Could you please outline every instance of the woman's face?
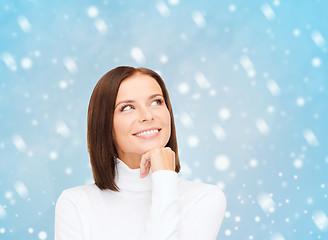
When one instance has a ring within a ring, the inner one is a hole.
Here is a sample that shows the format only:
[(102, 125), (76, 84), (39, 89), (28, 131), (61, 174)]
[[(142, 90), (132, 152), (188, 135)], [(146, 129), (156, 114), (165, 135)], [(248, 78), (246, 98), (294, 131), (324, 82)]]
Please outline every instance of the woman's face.
[(171, 121), (169, 111), (165, 103), (161, 88), (155, 79), (145, 74), (138, 73), (123, 80), (119, 88), (116, 100), (113, 118), (113, 133), (115, 145), (119, 159), (124, 160), (140, 159), (140, 155), (154, 148), (165, 147), (169, 140), (171, 131)]

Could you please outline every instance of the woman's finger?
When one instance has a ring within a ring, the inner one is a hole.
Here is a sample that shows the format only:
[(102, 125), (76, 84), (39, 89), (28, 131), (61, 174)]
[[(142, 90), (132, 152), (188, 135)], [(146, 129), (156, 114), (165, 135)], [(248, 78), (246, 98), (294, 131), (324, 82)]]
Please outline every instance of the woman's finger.
[[(143, 155), (140, 162), (140, 176), (141, 178), (144, 177), (145, 173), (146, 174), (146, 177), (148, 174), (147, 169), (147, 165), (149, 161), (150, 163), (149, 153), (148, 155), (147, 153)], [(147, 173), (147, 174), (146, 173), (146, 171)]]

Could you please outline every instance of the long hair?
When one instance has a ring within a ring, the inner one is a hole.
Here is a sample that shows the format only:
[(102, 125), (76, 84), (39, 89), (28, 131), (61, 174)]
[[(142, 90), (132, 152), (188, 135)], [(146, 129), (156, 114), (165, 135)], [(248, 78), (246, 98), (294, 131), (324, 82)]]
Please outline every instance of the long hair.
[(112, 133), (113, 125), (113, 117), (117, 95), (121, 82), (125, 79), (137, 73), (148, 75), (157, 81), (161, 88), (165, 102), (170, 114), (171, 122), (171, 135), (166, 147), (170, 147), (175, 153), (175, 172), (180, 172), (180, 165), (173, 112), (167, 89), (163, 80), (156, 72), (146, 68), (136, 68), (128, 66), (120, 66), (109, 71), (99, 80), (94, 89), (91, 96), (88, 109), (87, 130), (87, 135), (88, 149), (95, 183), (101, 190), (108, 189), (119, 192), (119, 189), (115, 182), (116, 170), (117, 167), (115, 159), (117, 156), (117, 152), (114, 143), (114, 138)]

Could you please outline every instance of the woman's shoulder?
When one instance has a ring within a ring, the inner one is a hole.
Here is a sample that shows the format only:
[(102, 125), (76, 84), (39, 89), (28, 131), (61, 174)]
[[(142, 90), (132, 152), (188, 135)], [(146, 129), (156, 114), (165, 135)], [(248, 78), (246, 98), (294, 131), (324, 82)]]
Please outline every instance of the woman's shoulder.
[(100, 190), (99, 189), (95, 184), (88, 184), (86, 185), (82, 185), (70, 188), (63, 190), (58, 199), (58, 201), (63, 200), (68, 200), (74, 202), (80, 201), (78, 202), (84, 201), (88, 199), (88, 196), (91, 196)]
[(224, 193), (218, 186), (211, 184), (205, 183), (198, 181), (193, 181), (180, 177), (178, 177), (178, 182), (179, 190), (182, 196), (186, 199), (190, 200), (194, 199), (194, 200), (202, 198), (203, 199), (205, 198), (210, 200), (211, 201), (218, 201), (225, 205), (226, 203), (226, 198)]

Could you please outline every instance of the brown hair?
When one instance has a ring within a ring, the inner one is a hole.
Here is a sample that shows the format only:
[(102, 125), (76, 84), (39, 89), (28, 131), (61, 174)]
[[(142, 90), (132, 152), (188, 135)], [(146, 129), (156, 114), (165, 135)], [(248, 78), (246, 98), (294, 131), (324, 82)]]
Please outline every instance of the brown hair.
[(180, 172), (180, 163), (179, 159), (175, 126), (173, 112), (169, 97), (169, 95), (164, 82), (160, 76), (155, 72), (146, 68), (137, 68), (126, 66), (120, 66), (106, 73), (98, 82), (95, 87), (91, 96), (88, 109), (87, 130), (87, 135), (88, 149), (95, 183), (101, 190), (108, 189), (119, 192), (119, 189), (115, 182), (116, 170), (116, 164), (115, 159), (117, 156), (117, 152), (114, 143), (114, 139), (112, 134), (114, 109), (118, 91), (121, 83), (123, 80), (137, 73), (148, 75), (156, 80), (162, 90), (166, 105), (169, 111), (171, 120), (171, 135), (166, 147), (170, 147), (175, 153), (175, 172)]

